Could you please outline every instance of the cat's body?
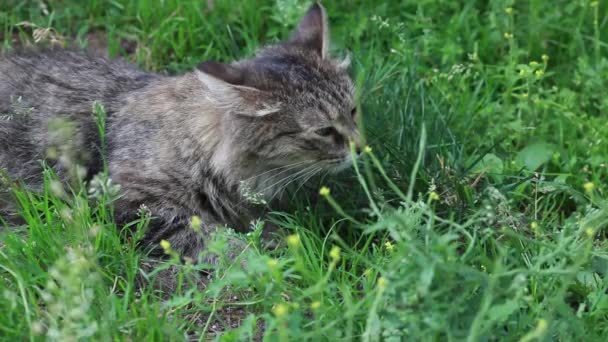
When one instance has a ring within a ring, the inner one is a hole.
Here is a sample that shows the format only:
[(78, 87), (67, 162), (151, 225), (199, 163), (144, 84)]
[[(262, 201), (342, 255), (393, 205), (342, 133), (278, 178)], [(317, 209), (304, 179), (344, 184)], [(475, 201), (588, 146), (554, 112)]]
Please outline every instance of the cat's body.
[[(358, 134), (351, 112), (353, 107), (353, 86), (343, 65), (327, 57), (327, 29), (323, 7), (314, 5), (289, 41), (262, 50), (255, 58), (226, 65), (210, 62), (202, 64), (199, 70), (179, 76), (168, 77), (141, 71), (121, 61), (113, 61), (68, 51), (57, 51), (0, 57), (0, 113), (10, 113), (0, 123), (0, 166), (11, 178), (24, 181), (29, 187), (39, 190), (42, 185), (41, 160), (48, 159), (61, 177), (68, 177), (70, 165), (83, 159), (89, 177), (100, 171), (103, 157), (107, 160), (110, 178), (121, 186), (120, 196), (115, 205), (117, 222), (126, 223), (136, 218), (140, 207), (145, 206), (154, 215), (144, 241), (151, 245), (165, 238), (185, 256), (195, 257), (209, 232), (224, 224), (239, 230), (244, 230), (255, 215), (241, 192), (245, 189), (273, 196), (282, 185), (287, 172), (307, 173), (334, 167), (348, 161), (348, 139), (357, 140)], [(100, 101), (106, 108), (105, 147), (100, 147), (100, 138), (92, 109), (93, 101)], [(71, 129), (67, 149), (57, 145), (54, 123), (59, 119), (65, 119)], [(196, 232), (189, 226), (194, 215), (201, 218), (204, 233)], [(50, 149), (63, 156), (54, 162), (47, 158)]]

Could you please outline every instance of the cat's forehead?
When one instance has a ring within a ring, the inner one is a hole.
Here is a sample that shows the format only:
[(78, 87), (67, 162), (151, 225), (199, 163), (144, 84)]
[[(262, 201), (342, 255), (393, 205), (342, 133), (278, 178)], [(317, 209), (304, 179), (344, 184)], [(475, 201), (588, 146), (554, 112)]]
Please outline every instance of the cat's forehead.
[(323, 60), (305, 55), (304, 54), (266, 54), (256, 59), (255, 63), (266, 88), (277, 93), (283, 101), (302, 110), (306, 109), (313, 112), (318, 116), (333, 120), (344, 114), (345, 110), (349, 111), (353, 104), (355, 88), (353, 83), (346, 70), (332, 60)]

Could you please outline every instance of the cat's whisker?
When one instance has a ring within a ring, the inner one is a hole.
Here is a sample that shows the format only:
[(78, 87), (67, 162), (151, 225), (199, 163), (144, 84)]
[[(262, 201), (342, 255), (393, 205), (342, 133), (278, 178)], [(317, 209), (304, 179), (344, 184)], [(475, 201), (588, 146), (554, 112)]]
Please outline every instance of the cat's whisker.
[(298, 182), (299, 184), (298, 189), (297, 187), (296, 192), (311, 178), (316, 175), (325, 168), (321, 166), (317, 166), (315, 167), (310, 169), (310, 171), (298, 178), (293, 180), (292, 182)]
[(259, 174), (257, 174), (246, 179), (243, 181), (249, 181), (258, 178), (274, 171), (280, 170), (283, 169), (288, 168), (290, 169), (295, 167), (306, 163), (310, 163), (312, 161), (306, 160), (302, 161), (301, 161), (281, 166), (271, 169)]
[[(267, 186), (261, 189), (256, 189), (256, 193), (260, 194), (268, 199), (271, 199), (275, 197), (277, 193), (276, 191), (272, 191), (271, 195), (269, 196), (266, 195), (266, 192), (275, 188), (280, 189), (284, 188), (283, 184), (287, 184), (290, 180), (308, 170), (312, 165), (310, 165), (305, 167), (301, 170), (299, 170), (292, 174), (290, 174)], [(242, 204), (246, 199), (242, 199), (238, 204)]]
[(286, 177), (266, 188), (265, 190), (271, 190), (276, 187), (276, 190), (273, 192), (271, 197), (275, 197), (275, 196), (292, 182), (298, 179), (304, 175), (304, 176), (319, 166), (315, 163), (297, 172)]
[[(292, 171), (295, 169), (297, 169), (303, 165), (298, 165), (282, 171), (274, 175), (268, 177), (268, 179), (261, 184), (266, 186), (262, 189), (267, 189), (276, 185), (286, 179), (287, 179), (293, 175), (293, 172), (292, 174), (288, 174), (274, 183), (267, 185), (267, 184), (276, 180), (276, 178), (286, 173), (287, 172)], [(306, 166), (300, 170), (294, 171), (297, 173), (296, 174), (305, 169), (309, 167), (310, 166)]]
[(294, 192), (295, 195), (310, 179), (316, 175), (317, 175), (324, 169), (321, 167), (319, 167), (312, 172), (310, 172), (308, 176), (301, 181), (299, 185)]
[[(299, 162), (272, 169), (261, 174), (251, 177), (246, 180), (242, 181), (246, 187), (251, 189), (258, 193), (264, 193), (258, 189), (267, 189), (267, 184), (283, 174), (284, 174), (293, 170), (299, 168), (308, 163), (311, 163), (311, 161), (305, 161), (303, 162)], [(265, 173), (266, 175), (270, 172), (279, 170), (284, 169), (274, 174), (269, 175), (264, 179), (259, 180)]]

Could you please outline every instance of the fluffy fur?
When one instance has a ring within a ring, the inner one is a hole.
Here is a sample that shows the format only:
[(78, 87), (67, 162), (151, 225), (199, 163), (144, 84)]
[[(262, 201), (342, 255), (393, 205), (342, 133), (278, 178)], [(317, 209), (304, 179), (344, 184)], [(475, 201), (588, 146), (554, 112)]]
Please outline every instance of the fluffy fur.
[[(89, 177), (100, 171), (102, 158), (107, 159), (111, 179), (122, 187), (120, 197), (115, 204), (118, 222), (125, 223), (135, 219), (139, 208), (144, 204), (154, 215), (144, 242), (152, 247), (165, 238), (185, 256), (194, 257), (204, 246), (205, 236), (222, 224), (243, 231), (256, 214), (242, 195), (245, 188), (271, 198), (282, 189), (288, 174), (308, 175), (319, 170), (337, 168), (350, 160), (348, 140), (358, 141), (358, 133), (354, 118), (354, 87), (343, 62), (329, 58), (327, 50), (329, 45), (327, 19), (323, 8), (315, 3), (304, 17), (290, 39), (282, 43), (261, 49), (253, 58), (226, 64), (207, 62), (192, 72), (172, 77), (144, 72), (122, 61), (92, 57), (78, 52), (59, 50), (0, 57), (0, 113), (9, 113), (8, 117), (0, 118), (0, 166), (11, 178), (21, 180), (34, 189), (41, 189), (41, 160), (46, 159), (64, 179), (69, 177), (71, 163), (83, 163)], [(107, 155), (101, 156), (100, 139), (91, 111), (93, 101), (101, 101), (107, 110), (106, 144)], [(67, 138), (59, 139), (52, 129), (59, 118), (68, 125)], [(203, 233), (196, 233), (188, 225), (195, 214), (203, 221)], [(48, 158), (48, 152), (58, 150), (70, 157), (56, 160)]]

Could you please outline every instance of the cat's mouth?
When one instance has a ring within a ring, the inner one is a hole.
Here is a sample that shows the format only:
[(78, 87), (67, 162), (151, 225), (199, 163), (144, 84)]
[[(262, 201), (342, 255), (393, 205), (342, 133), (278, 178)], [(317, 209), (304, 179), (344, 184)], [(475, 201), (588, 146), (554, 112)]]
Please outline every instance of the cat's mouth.
[(324, 161), (327, 165), (326, 169), (331, 173), (335, 174), (343, 171), (351, 167), (353, 163), (353, 158), (351, 154), (349, 154), (341, 158), (336, 158), (328, 159)]

